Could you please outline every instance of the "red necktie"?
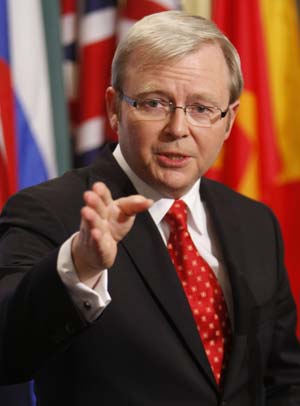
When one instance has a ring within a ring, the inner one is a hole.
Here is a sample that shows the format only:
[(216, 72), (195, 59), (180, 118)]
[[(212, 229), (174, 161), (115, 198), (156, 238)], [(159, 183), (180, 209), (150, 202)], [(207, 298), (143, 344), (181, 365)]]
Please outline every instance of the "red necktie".
[(181, 200), (175, 200), (175, 201), (164, 218), (170, 227), (170, 234), (168, 244), (168, 249), (173, 263), (175, 267), (190, 305), (207, 357), (216, 380), (219, 385), (222, 372), (225, 366), (225, 362), (228, 357), (231, 334), (231, 330), (227, 307), (224, 298), (222, 290), (214, 273), (208, 264), (199, 254), (191, 238), (187, 228), (187, 211), (186, 204)]

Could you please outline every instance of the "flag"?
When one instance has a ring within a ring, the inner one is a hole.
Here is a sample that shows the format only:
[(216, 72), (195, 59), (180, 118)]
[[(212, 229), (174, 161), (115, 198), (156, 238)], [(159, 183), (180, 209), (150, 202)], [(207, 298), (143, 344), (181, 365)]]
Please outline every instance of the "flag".
[[(0, 0), (0, 210), (10, 195), (18, 190), (52, 178), (70, 167), (70, 156), (68, 131), (61, 72), (61, 50), (58, 27), (59, 17), (57, 3), (50, 0), (29, 0), (22, 2), (15, 0)], [(32, 406), (35, 401), (32, 387), (34, 382), (0, 388), (0, 404), (6, 405)]]
[(51, 106), (53, 130), (52, 138), (55, 146), (55, 154), (53, 158), (56, 163), (56, 169), (58, 176), (71, 168), (71, 145), (69, 123), (66, 102), (66, 97), (64, 89), (64, 84), (62, 67), (63, 57), (63, 52), (61, 44), (60, 19), (60, 15), (59, 0), (37, 0), (41, 4), (42, 10), (42, 18), (45, 37), (45, 47), (47, 55), (48, 74), (48, 78), (50, 90)]
[(110, 78), (111, 64), (118, 40), (135, 21), (149, 14), (179, 7), (180, 0), (142, 0), (136, 1), (128, 0), (120, 2), (116, 0), (89, 0), (79, 3), (74, 0), (61, 0), (61, 13), (62, 39), (65, 58), (64, 68), (65, 76), (65, 84), (67, 91), (75, 156), (75, 166), (82, 166), (88, 164), (94, 160), (103, 144), (108, 141), (114, 141), (118, 138), (112, 131), (106, 116), (105, 91), (110, 84)]
[(298, 16), (295, 0), (275, 0), (271, 2), (267, 0), (254, 0), (247, 2), (236, 0), (214, 0), (212, 18), (233, 43), (240, 54), (245, 82), (245, 88), (241, 98), (240, 110), (231, 135), (225, 144), (223, 153), (209, 174), (214, 178), (218, 179), (244, 194), (267, 203), (275, 212), (282, 227), (286, 250), (286, 262), (292, 289), (299, 311), (300, 309), (300, 275), (298, 271), (299, 255), (298, 242), (298, 231), (300, 227), (300, 216), (299, 212), (300, 200), (300, 116), (297, 109), (300, 104), (300, 57)]
[(300, 116), (298, 111), (300, 104), (300, 46), (299, 23), (299, 9), (297, 14), (296, 0), (276, 0), (271, 3), (265, 0), (261, 0), (261, 11), (263, 22), (263, 29), (267, 46), (267, 58), (270, 81), (270, 88), (276, 136), (276, 141), (281, 163), (281, 169), (271, 191), (269, 201), (279, 218), (283, 231), (286, 248), (286, 261), (290, 278), (292, 290), (298, 306), (298, 313), (300, 317), (300, 300), (299, 245), (300, 215), (299, 210), (300, 202)]
[(50, 93), (48, 80), (46, 55), (40, 5), (38, 1), (31, 0), (30, 5), (26, 2), (21, 4), (14, 0), (10, 0), (7, 4), (8, 27), (10, 60), (9, 67), (12, 80), (12, 90), (16, 153), (16, 160), (18, 164), (17, 187), (22, 188), (40, 182), (56, 175), (55, 152), (54, 147), (50, 100)]
[[(73, 145), (75, 140), (74, 133), (76, 127), (77, 105), (78, 97), (77, 93), (78, 81), (77, 44), (78, 45), (78, 0), (60, 0), (60, 13), (61, 39), (63, 51), (63, 74), (65, 93), (68, 112), (68, 116), (70, 128), (70, 137)], [(74, 144), (73, 146), (73, 152), (74, 150)]]
[(11, 194), (17, 190), (17, 165), (15, 127), (14, 96), (13, 92), (12, 77), (10, 67), (10, 59), (9, 40), (8, 23), (7, 6), (6, 1), (0, 1), (0, 182), (0, 210), (10, 194)]
[[(48, 61), (50, 54), (46, 46), (45, 27), (43, 17), (45, 8), (49, 0), (42, 3), (38, 0), (30, 0), (21, 3), (16, 0), (0, 0), (0, 115), (0, 176), (1, 180), (0, 195), (0, 207), (10, 195), (17, 190), (46, 180), (55, 176), (69, 167), (69, 157), (66, 120), (61, 127), (54, 119), (53, 106), (60, 102), (62, 107), (59, 111), (64, 112), (64, 95), (53, 87), (55, 81), (49, 81)], [(57, 103), (52, 105), (53, 97), (57, 97)], [(52, 10), (56, 9), (51, 1)], [(60, 42), (56, 41), (57, 48)], [(56, 77), (55, 84), (59, 83)], [(60, 154), (59, 160), (56, 155)]]
[(106, 117), (106, 109), (104, 95), (110, 81), (110, 68), (115, 48), (116, 38), (117, 0), (87, 0), (81, 3), (70, 0), (61, 0), (62, 24), (62, 38), (65, 56), (65, 84), (67, 88), (68, 101), (69, 105), (75, 158), (75, 166), (81, 166), (90, 163), (98, 153), (100, 148), (111, 135)]
[(134, 0), (126, 0), (122, 8), (121, 6), (120, 18), (118, 22), (118, 39), (120, 40), (126, 33), (131, 26), (137, 21), (148, 15), (169, 10), (174, 9), (181, 9), (181, 4), (180, 0), (141, 0), (138, 2)]

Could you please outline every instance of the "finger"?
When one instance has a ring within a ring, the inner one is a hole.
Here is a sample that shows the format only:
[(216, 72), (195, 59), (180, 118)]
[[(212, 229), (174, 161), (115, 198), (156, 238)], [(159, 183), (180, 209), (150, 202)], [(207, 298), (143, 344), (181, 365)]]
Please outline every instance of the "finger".
[(101, 231), (97, 228), (93, 228), (91, 231), (91, 236), (93, 240), (99, 242), (102, 236), (102, 235)]
[(153, 200), (143, 197), (145, 196), (139, 195), (131, 195), (133, 196), (124, 197), (116, 200), (115, 203), (118, 206), (121, 211), (121, 213), (128, 217), (136, 214), (140, 212), (144, 211), (148, 209), (152, 206), (153, 202)]
[(90, 233), (92, 229), (96, 228), (101, 230), (105, 224), (98, 214), (95, 210), (87, 206), (86, 206), (81, 209), (81, 215), (83, 222), (83, 231), (86, 233)]
[[(107, 234), (107, 229), (99, 226), (99, 222), (98, 217), (93, 211), (86, 207), (82, 209), (82, 220), (80, 230), (80, 239), (84, 246), (88, 249), (93, 250), (93, 255), (99, 256), (101, 250), (105, 252), (105, 240), (104, 238)], [(103, 248), (99, 251), (100, 246)]]
[(105, 205), (110, 205), (113, 199), (112, 198), (110, 190), (107, 187), (103, 182), (97, 182), (93, 184), (92, 190), (101, 198)]
[[(85, 260), (91, 263), (95, 258), (98, 265), (95, 267), (99, 270), (103, 266), (100, 264), (111, 264), (110, 258), (112, 258), (114, 250), (113, 241), (111, 237), (111, 233), (104, 229), (100, 229), (99, 227), (92, 227), (93, 221), (88, 224), (83, 218), (82, 223), (82, 230), (84, 235), (80, 237), (86, 248), (91, 251), (86, 251), (87, 256), (86, 256)], [(103, 269), (107, 267), (106, 265)]]
[(110, 191), (104, 183), (100, 182), (93, 183), (92, 190), (91, 190), (84, 193), (84, 199), (87, 205), (95, 209), (102, 218), (107, 219), (109, 207), (113, 201)]
[(84, 194), (84, 200), (87, 206), (96, 211), (98, 215), (100, 215), (103, 219), (107, 218), (107, 212), (108, 208), (107, 206), (99, 195), (93, 191), (86, 191)]

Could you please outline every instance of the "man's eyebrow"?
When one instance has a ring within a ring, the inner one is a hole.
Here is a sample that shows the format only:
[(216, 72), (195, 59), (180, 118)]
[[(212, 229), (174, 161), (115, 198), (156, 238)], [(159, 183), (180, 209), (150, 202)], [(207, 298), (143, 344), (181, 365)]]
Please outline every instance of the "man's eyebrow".
[(217, 105), (221, 102), (215, 98), (214, 95), (213, 95), (206, 92), (196, 92), (198, 93), (194, 93), (187, 98), (190, 100), (201, 100), (201, 102), (210, 104), (211, 105)]
[(143, 89), (140, 93), (139, 91), (135, 97), (140, 98), (146, 98), (148, 97), (153, 98), (151, 97), (157, 98), (164, 99), (172, 101), (173, 97), (167, 92), (165, 92), (161, 90), (145, 90)]
[[(153, 85), (149, 84), (149, 85), (142, 86), (144, 87), (137, 93), (137, 97), (146, 97), (150, 94), (154, 94), (161, 97), (167, 98), (171, 101), (174, 97), (166, 90), (163, 90), (155, 85)], [(190, 95), (188, 95), (187, 100), (202, 102), (202, 103), (214, 106), (219, 106), (217, 105), (221, 102), (213, 95), (204, 91), (205, 92), (196, 92)]]
[(142, 89), (140, 90), (142, 91), (138, 92), (138, 96), (141, 97), (146, 96), (150, 94), (154, 94), (159, 96), (168, 97), (166, 98), (171, 98), (168, 92), (162, 90), (157, 88), (146, 87)]

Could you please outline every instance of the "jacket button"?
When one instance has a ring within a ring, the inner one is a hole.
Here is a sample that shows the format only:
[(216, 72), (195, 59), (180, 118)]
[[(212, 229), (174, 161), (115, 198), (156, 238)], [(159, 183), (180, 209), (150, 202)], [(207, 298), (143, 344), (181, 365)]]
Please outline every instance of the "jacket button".
[(91, 303), (87, 300), (83, 302), (84, 307), (86, 310), (90, 310), (92, 306), (91, 307)]

